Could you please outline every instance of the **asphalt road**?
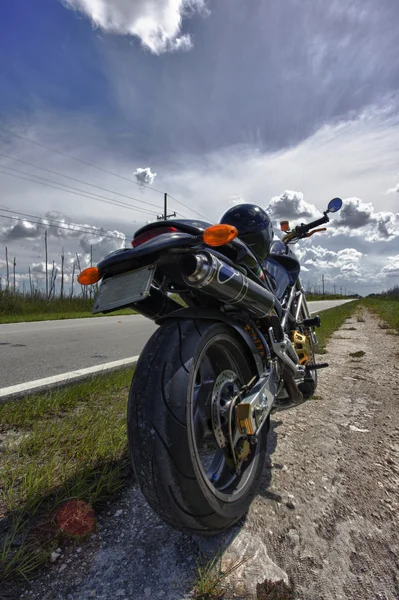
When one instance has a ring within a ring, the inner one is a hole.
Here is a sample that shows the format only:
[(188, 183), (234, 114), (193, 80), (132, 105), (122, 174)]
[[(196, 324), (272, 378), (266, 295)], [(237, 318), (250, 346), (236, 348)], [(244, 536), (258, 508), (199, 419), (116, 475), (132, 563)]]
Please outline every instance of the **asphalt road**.
[[(156, 327), (154, 323), (138, 315), (127, 316), (33, 322), (0, 325), (0, 389), (72, 371), (138, 355)], [(308, 304), (312, 313), (347, 302), (342, 301), (320, 301)]]

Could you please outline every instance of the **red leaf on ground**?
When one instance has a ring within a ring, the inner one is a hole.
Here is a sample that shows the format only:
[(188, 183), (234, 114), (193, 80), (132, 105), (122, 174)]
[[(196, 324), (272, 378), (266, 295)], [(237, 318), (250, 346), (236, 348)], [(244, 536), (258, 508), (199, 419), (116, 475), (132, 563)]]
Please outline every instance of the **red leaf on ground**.
[(93, 531), (95, 522), (95, 513), (91, 506), (86, 502), (82, 500), (70, 500), (63, 505), (58, 511), (56, 517), (57, 525), (65, 532), (71, 535), (78, 536), (84, 535)]

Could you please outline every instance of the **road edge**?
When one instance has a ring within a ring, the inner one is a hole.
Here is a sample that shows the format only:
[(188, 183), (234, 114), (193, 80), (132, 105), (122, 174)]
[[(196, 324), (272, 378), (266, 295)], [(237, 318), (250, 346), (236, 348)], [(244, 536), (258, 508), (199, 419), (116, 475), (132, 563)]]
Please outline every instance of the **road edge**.
[(2, 388), (0, 388), (0, 403), (48, 390), (54, 388), (59, 388), (82, 380), (93, 375), (106, 373), (114, 370), (126, 368), (133, 366), (138, 361), (139, 355), (110, 362), (53, 376)]

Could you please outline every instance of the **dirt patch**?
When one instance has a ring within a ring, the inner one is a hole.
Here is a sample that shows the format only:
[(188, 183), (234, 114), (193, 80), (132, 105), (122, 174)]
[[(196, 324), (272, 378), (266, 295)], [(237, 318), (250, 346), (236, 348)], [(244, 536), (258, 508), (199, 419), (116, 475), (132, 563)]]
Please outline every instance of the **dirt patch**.
[[(365, 351), (361, 350), (359, 350), (355, 352), (350, 352), (349, 355), (350, 357), (355, 358), (360, 358), (364, 356), (366, 354)], [(352, 338), (348, 338), (346, 339), (350, 339)]]
[[(253, 599), (258, 585), (258, 598), (267, 598), (268, 589), (273, 590), (276, 598), (293, 598), (300, 600), (397, 600), (399, 596), (399, 378), (399, 339), (387, 337), (370, 314), (363, 313), (364, 321), (357, 322), (357, 331), (347, 330), (345, 339), (335, 335), (328, 346), (330, 368), (319, 372), (319, 399), (307, 402), (294, 409), (273, 415), (269, 444), (271, 456), (266, 467), (260, 490), (245, 520), (222, 539), (208, 540), (190, 538), (173, 531), (158, 520), (145, 503), (138, 489), (133, 485), (118, 503), (110, 505), (108, 513), (98, 520), (97, 530), (88, 543), (66, 549), (49, 569), (34, 581), (22, 597), (34, 600), (84, 600), (88, 598), (132, 600), (152, 599), (177, 600), (189, 598), (195, 576), (196, 561), (201, 552), (212, 552), (223, 543), (226, 548), (224, 561), (235, 560), (238, 554), (256, 557), (242, 566), (236, 586), (237, 593), (226, 594), (225, 600), (242, 597), (237, 595), (240, 582), (247, 590), (253, 582)], [(349, 357), (359, 351), (359, 346), (366, 352), (358, 362)]]

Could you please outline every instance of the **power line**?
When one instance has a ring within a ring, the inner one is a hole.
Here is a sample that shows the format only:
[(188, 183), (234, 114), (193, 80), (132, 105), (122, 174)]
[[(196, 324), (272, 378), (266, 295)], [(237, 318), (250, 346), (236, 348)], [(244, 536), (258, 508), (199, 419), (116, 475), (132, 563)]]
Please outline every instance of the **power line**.
[(53, 148), (11, 131), (4, 128), (0, 127), (0, 130), (6, 133), (22, 139), (42, 148), (46, 149), (82, 164), (111, 175), (136, 184), (146, 188), (152, 189), (153, 191), (164, 194), (164, 192), (153, 187), (145, 184), (138, 184), (138, 182), (131, 179), (98, 166), (91, 163), (75, 157)]
[[(71, 194), (83, 197), (120, 207), (141, 212), (145, 214), (150, 214), (155, 215), (159, 214), (154, 211), (133, 206), (130, 204), (104, 196), (69, 186), (65, 184), (59, 183), (59, 185), (52, 185), (59, 182), (53, 182), (53, 181), (33, 174), (29, 174), (30, 177), (35, 177), (44, 181), (37, 181), (33, 179), (19, 175), (0, 170), (0, 172), (6, 175), (35, 183)], [(6, 168), (21, 173), (26, 173), (9, 167), (4, 167), (4, 165), (0, 165), (0, 167)], [(70, 189), (63, 189), (60, 185), (61, 185)], [(74, 190), (76, 191), (69, 191)]]
[(17, 158), (11, 156), (0, 152), (0, 156), (16, 161), (21, 163), (47, 172), (51, 174), (63, 177), (79, 183), (93, 187), (100, 190), (133, 200), (146, 205), (151, 206), (159, 210), (159, 206), (155, 204), (150, 203), (122, 193), (118, 192), (90, 183), (84, 181), (56, 171), (51, 170)]
[[(48, 146), (32, 140), (31, 139), (11, 131), (4, 128), (0, 127), (0, 130), (6, 133), (14, 136), (29, 142), (35, 145), (43, 148), (90, 167), (103, 172), (127, 181), (137, 184), (138, 182), (126, 177), (98, 166), (94, 164), (72, 156), (61, 151), (55, 149)], [(174, 196), (168, 194), (173, 200), (206, 220), (208, 218), (203, 215), (194, 209), (185, 204), (181, 201), (177, 200)], [(145, 188), (147, 188), (159, 193), (163, 194), (164, 192), (158, 189), (148, 185), (144, 184), (138, 184), (140, 185)]]
[[(57, 186), (63, 186), (56, 188), (62, 191), (68, 191), (63, 189), (64, 188), (75, 191), (82, 192), (85, 196), (89, 198), (93, 197), (93, 199), (100, 198), (104, 199), (109, 200), (117, 205), (131, 209), (143, 212), (146, 214), (159, 214), (154, 211), (140, 207), (118, 200), (89, 191), (79, 188), (65, 184), (61, 182), (42, 177), (35, 174), (10, 167), (8, 165), (4, 165), (0, 163), (0, 167), (24, 175), (28, 177), (33, 177), (42, 181), (53, 184)], [(33, 180), (31, 181), (38, 183), (40, 183)], [(5, 173), (11, 175), (10, 173)]]
[[(42, 225), (47, 226), (53, 226), (49, 224), (51, 223), (55, 223), (61, 227), (67, 226), (71, 228), (71, 230), (79, 232), (84, 233), (99, 235), (112, 238), (121, 239), (120, 236), (110, 234), (101, 228), (97, 228), (88, 226), (84, 226), (73, 223), (66, 223), (62, 221), (48, 217), (41, 217), (38, 215), (33, 215), (0, 207), (0, 211), (10, 213), (14, 215), (36, 219), (44, 219), (50, 222), (47, 224), (42, 222), (44, 221), (39, 221)], [(0, 217), (7, 218), (7, 215), (0, 215)], [(128, 236), (122, 232), (121, 232), (127, 239)], [(29, 222), (29, 219), (21, 219)]]
[[(52, 227), (74, 231), (76, 232), (78, 230), (75, 228), (62, 225), (45, 224), (42, 222), (38, 222), (18, 217), (14, 216), (6, 215), (0, 215), (0, 218), (5, 218), (23, 222), (23, 221), (27, 222), (44, 227)], [(98, 232), (96, 233), (91, 233), (100, 237), (112, 239), (123, 239), (118, 236), (105, 235)], [(86, 234), (87, 232), (82, 231)]]
[[(42, 181), (36, 181), (32, 179), (28, 179), (25, 177), (18, 177), (10, 173), (0, 171), (1, 173), (36, 183), (47, 182), (47, 187), (53, 187), (54, 189), (58, 189), (62, 191), (74, 190), (76, 192), (83, 192), (78, 195), (96, 200), (98, 198), (105, 199), (118, 206), (136, 210), (146, 214), (159, 215), (156, 212), (117, 200), (100, 195), (90, 191), (82, 190), (69, 185), (30, 173), (4, 165), (0, 163), (0, 167), (30, 177), (41, 180)], [(176, 212), (184, 218), (187, 219), (189, 218), (179, 212)], [(67, 190), (62, 188), (68, 188)], [(55, 184), (57, 185), (50, 185)]]
[(182, 202), (183, 201), (178, 200), (173, 196), (169, 194), (167, 195), (176, 202), (183, 206), (189, 210), (193, 212), (205, 220), (207, 223), (208, 221), (207, 217), (206, 217), (197, 211), (191, 208)]
[[(58, 154), (85, 165), (127, 181), (140, 185), (145, 188), (147, 188), (159, 193), (163, 194), (164, 192), (152, 186), (144, 184), (138, 184), (138, 182), (126, 177), (93, 164), (89, 162), (82, 160), (60, 151), (21, 135), (1, 127), (0, 126), (0, 130), (6, 133), (14, 136), (29, 142), (33, 144)], [(177, 200), (174, 196), (168, 194), (174, 201), (180, 204), (189, 210), (197, 214), (203, 218), (207, 218), (202, 215), (190, 207), (186, 205), (181, 201)]]

